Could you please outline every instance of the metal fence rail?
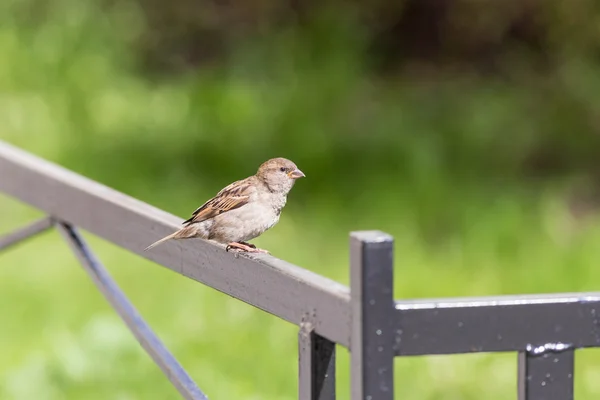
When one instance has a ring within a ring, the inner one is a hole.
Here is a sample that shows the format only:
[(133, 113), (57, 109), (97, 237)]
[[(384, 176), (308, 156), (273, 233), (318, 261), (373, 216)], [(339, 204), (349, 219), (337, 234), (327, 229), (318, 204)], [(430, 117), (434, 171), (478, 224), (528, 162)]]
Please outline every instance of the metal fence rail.
[(164, 346), (117, 285), (112, 279), (108, 272), (91, 251), (77, 230), (65, 223), (61, 223), (57, 226), (84, 268), (98, 288), (123, 320), (144, 349), (151, 357), (177, 389), (186, 399), (201, 400), (207, 400), (207, 398), (196, 385), (183, 368)]
[(164, 212), (0, 141), (0, 191), (44, 211), (48, 216), (0, 239), (0, 251), (56, 225), (94, 282), (142, 345), (185, 399), (207, 398), (163, 345), (92, 253), (74, 227), (79, 227), (172, 270), (277, 316), (298, 326), (299, 382), (299, 399), (332, 400), (336, 398), (335, 375), (335, 343), (351, 349), (351, 400), (392, 400), (394, 391), (393, 357), (422, 355), (509, 351), (519, 351), (518, 400), (564, 400), (573, 398), (574, 354), (577, 348), (600, 346), (600, 293), (588, 293), (421, 300), (393, 300), (393, 240), (389, 235), (375, 231), (351, 233), (350, 258), (351, 288), (268, 255), (226, 253), (224, 247), (200, 240), (169, 242), (151, 252), (143, 252), (146, 245), (178, 228), (180, 220)]

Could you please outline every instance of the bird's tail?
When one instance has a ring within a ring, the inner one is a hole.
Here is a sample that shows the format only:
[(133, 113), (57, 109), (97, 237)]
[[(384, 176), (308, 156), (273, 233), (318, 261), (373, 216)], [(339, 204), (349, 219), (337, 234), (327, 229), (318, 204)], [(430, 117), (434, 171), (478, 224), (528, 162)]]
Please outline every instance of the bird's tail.
[(189, 238), (197, 236), (197, 231), (196, 227), (192, 226), (187, 226), (153, 243), (144, 249), (144, 251), (149, 250), (162, 243), (171, 239), (182, 239)]
[(177, 233), (177, 232), (174, 233), (169, 235), (153, 243), (144, 249), (144, 251), (145, 251), (149, 250), (162, 243), (166, 241), (174, 238)]

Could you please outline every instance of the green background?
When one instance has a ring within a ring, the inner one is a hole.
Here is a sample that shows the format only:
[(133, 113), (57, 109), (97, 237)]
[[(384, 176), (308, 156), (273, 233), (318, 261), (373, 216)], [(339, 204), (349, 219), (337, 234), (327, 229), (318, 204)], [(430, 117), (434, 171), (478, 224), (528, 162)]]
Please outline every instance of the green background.
[[(204, 1), (193, 2), (34, 0), (3, 0), (0, 5), (0, 138), (183, 218), (226, 184), (254, 173), (260, 162), (279, 155), (293, 159), (308, 176), (295, 186), (279, 225), (254, 242), (282, 259), (348, 284), (348, 234), (350, 230), (379, 229), (395, 236), (395, 297), (404, 298), (594, 291), (600, 281), (600, 230), (597, 213), (600, 130), (599, 18), (596, 2), (527, 2), (455, 1), (442, 12), (429, 0), (423, 10), (409, 0), (390, 6), (383, 2), (319, 7), (309, 2), (297, 15), (274, 2), (253, 2), (228, 8)], [(177, 399), (177, 394), (93, 286), (56, 231), (0, 255), (0, 399)], [(88, 235), (93, 248), (151, 325), (211, 399), (294, 399), (297, 391), (296, 327)], [(516, 353), (402, 358), (396, 360), (396, 395), (403, 399), (516, 399)], [(600, 358), (596, 350), (576, 351), (576, 398), (591, 399), (600, 396)], [(0, 232), (7, 232), (38, 217), (40, 212), (1, 196)], [(339, 348), (339, 399), (349, 398), (347, 351)]]

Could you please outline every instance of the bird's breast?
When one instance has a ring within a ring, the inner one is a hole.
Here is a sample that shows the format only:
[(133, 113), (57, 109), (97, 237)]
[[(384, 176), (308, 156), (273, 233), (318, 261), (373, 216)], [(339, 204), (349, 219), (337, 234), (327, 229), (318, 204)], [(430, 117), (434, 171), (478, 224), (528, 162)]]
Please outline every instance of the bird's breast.
[(215, 218), (214, 232), (214, 236), (223, 238), (223, 241), (248, 241), (257, 237), (275, 225), (279, 220), (281, 208), (275, 208), (267, 202), (251, 202), (241, 207), (223, 214)]

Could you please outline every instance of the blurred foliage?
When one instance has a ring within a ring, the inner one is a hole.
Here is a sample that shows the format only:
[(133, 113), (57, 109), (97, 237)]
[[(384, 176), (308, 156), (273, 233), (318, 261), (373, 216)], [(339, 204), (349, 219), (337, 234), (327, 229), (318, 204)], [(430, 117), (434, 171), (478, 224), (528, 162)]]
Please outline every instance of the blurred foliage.
[[(342, 3), (256, 1), (240, 3), (198, 1), (112, 0), (81, 2), (73, 0), (6, 0), (0, 3), (0, 138), (183, 217), (227, 183), (253, 173), (262, 160), (279, 155), (293, 159), (308, 176), (295, 187), (280, 224), (256, 242), (281, 258), (347, 283), (347, 231), (378, 228), (394, 234), (397, 249), (396, 296), (401, 297), (463, 296), (534, 292), (597, 290), (600, 230), (595, 212), (598, 197), (600, 80), (598, 50), (598, 2), (456, 0), (452, 2), (417, 0)], [(161, 399), (177, 397), (82, 274), (55, 233), (0, 257), (0, 297), (4, 323), (0, 335), (0, 398), (15, 399)], [(295, 328), (93, 238), (94, 246), (147, 318), (211, 397), (235, 399), (295, 399)], [(410, 399), (498, 399), (515, 395), (515, 355), (471, 355), (397, 360), (397, 396)], [(578, 353), (577, 398), (596, 398), (600, 392), (594, 365), (598, 355), (588, 350)], [(38, 214), (3, 198), (0, 231), (8, 231)], [(346, 352), (340, 351), (340, 398), (348, 398)]]

